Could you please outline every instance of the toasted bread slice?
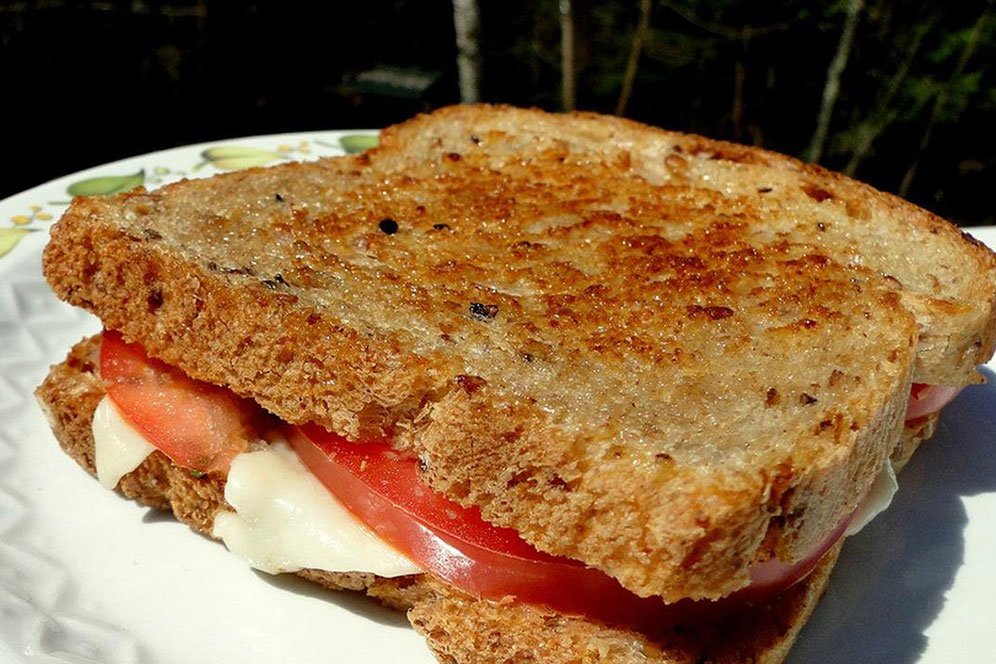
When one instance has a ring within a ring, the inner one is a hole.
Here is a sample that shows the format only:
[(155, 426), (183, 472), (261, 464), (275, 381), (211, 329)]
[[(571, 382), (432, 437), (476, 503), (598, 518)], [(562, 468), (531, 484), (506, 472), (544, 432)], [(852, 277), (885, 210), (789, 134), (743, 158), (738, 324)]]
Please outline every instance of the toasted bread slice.
[[(653, 638), (627, 629), (557, 614), (546, 609), (507, 602), (498, 603), (471, 598), (425, 574), (389, 579), (367, 574), (304, 570), (298, 575), (328, 588), (364, 592), (386, 606), (407, 612), (411, 621), (441, 661), (463, 663), (486, 661), (529, 662), (641, 662), (667, 664), (682, 662), (780, 662), (820, 596), (837, 555), (836, 547), (807, 579), (766, 606), (707, 625), (671, 626)], [(94, 446), (91, 429), (92, 413), (105, 393), (95, 360), (100, 339), (93, 337), (77, 344), (63, 363), (55, 366), (36, 393), (62, 448), (90, 473), (95, 475)], [(156, 451), (136, 470), (123, 477), (117, 489), (125, 495), (151, 507), (173, 511), (177, 518), (204, 535), (210, 535), (215, 513), (229, 508), (224, 500), (224, 479), (206, 476), (197, 478)]]
[[(692, 175), (708, 160), (691, 145), (710, 146), (730, 181), (713, 190), (718, 173), (665, 181), (646, 170), (650, 152), (590, 148), (626, 129), (651, 143), (675, 136), (615, 120), (486, 107), (448, 110), (386, 133), (383, 146), (370, 154), (246, 171), (109, 198), (77, 199), (55, 228), (45, 255), (45, 273), (57, 293), (196, 378), (231, 387), (290, 422), (315, 421), (354, 439), (387, 435), (422, 457), (426, 481), (455, 500), (480, 506), (487, 520), (516, 529), (536, 547), (599, 567), (637, 593), (673, 599), (722, 596), (747, 583), (749, 562), (771, 556), (799, 558), (854, 509), (898, 439), (912, 375), (938, 376), (931, 347), (957, 348), (960, 383), (993, 344), (993, 257), (939, 220), (851, 182), (764, 153), (678, 136)], [(875, 261), (892, 253), (924, 259), (925, 267), (888, 264), (889, 273)], [(928, 297), (901, 284), (918, 284), (922, 274), (933, 274), (940, 288)], [(958, 333), (943, 337), (942, 309), (956, 319)], [(791, 184), (778, 203), (760, 189)], [(870, 233), (865, 240), (824, 242), (828, 226), (840, 239)], [(888, 232), (871, 228), (893, 210)], [(857, 213), (840, 202), (862, 194)], [(841, 198), (825, 199), (815, 185)]]
[(391, 154), (392, 166), (400, 169), (405, 161), (419, 162), (427, 155), (485, 153), (492, 164), (515, 167), (525, 155), (543, 153), (584, 166), (594, 161), (613, 164), (648, 181), (695, 197), (684, 204), (749, 223), (753, 234), (770, 238), (782, 235), (796, 242), (811, 242), (840, 263), (864, 265), (885, 277), (902, 296), (904, 306), (916, 314), (920, 332), (915, 379), (916, 383), (961, 385), (974, 380), (976, 367), (991, 358), (996, 340), (996, 260), (992, 251), (942, 219), (903, 200), (831, 171), (765, 150), (652, 128), (628, 120), (589, 113), (576, 113), (566, 123), (561, 116), (508, 107), (453, 106), (384, 130), (380, 150)]

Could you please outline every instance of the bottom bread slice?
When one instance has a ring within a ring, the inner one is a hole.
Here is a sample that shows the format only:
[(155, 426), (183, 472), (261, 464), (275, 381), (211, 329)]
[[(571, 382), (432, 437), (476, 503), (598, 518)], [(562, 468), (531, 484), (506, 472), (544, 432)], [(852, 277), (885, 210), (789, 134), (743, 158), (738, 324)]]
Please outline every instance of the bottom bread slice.
[[(781, 662), (824, 590), (841, 546), (838, 542), (812, 574), (769, 603), (709, 624), (671, 625), (652, 638), (639, 632), (515, 602), (475, 599), (426, 574), (389, 578), (363, 573), (336, 573), (306, 569), (297, 574), (326, 588), (361, 592), (390, 607), (406, 612), (413, 627), (425, 637), (432, 652), (443, 662), (660, 662)], [(78, 342), (63, 363), (54, 366), (36, 394), (62, 449), (91, 474), (95, 476), (94, 445), (91, 427), (93, 412), (105, 393), (96, 364), (99, 336)], [(195, 477), (155, 451), (135, 470), (122, 478), (117, 489), (129, 498), (158, 509), (168, 510), (199, 533), (210, 534), (216, 513), (229, 508), (224, 499), (224, 480), (214, 476)], [(908, 431), (896, 449), (903, 462), (933, 429), (935, 417)]]

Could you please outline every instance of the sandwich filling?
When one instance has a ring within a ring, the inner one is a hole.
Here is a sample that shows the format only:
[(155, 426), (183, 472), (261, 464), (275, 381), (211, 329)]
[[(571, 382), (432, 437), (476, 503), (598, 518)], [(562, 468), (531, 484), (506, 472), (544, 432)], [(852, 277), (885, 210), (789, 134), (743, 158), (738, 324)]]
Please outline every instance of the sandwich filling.
[(254, 451), (241, 453), (233, 459), (225, 485), (225, 500), (234, 511), (220, 511), (215, 516), (212, 534), (256, 569), (272, 574), (310, 569), (318, 569), (333, 572), (363, 572), (385, 577), (393, 577), (421, 573), (422, 569), (355, 518), (348, 508), (321, 484), (280, 436), (275, 436), (267, 447)]
[[(475, 508), (465, 508), (432, 491), (419, 478), (418, 460), (402, 456), (383, 441), (354, 444), (315, 425), (292, 427), (267, 418), (254, 404), (217, 387), (188, 378), (178, 370), (146, 357), (140, 346), (127, 343), (116, 332), (104, 332), (99, 366), (109, 394), (95, 414), (93, 427), (99, 480), (111, 488), (156, 448), (190, 472), (227, 475), (225, 497), (232, 509), (216, 515), (213, 534), (256, 568), (272, 573), (308, 568), (371, 573), (389, 577), (426, 571), (471, 595), (496, 600), (508, 597), (610, 622), (651, 627), (664, 621), (765, 601), (806, 576), (842, 536), (855, 532), (888, 505), (897, 485), (888, 462), (864, 502), (803, 560), (790, 564), (775, 560), (754, 565), (751, 585), (718, 602), (683, 600), (674, 604), (635, 595), (607, 575), (576, 561), (539, 552), (512, 530), (487, 524)], [(954, 397), (951, 388), (915, 388), (908, 420), (925, 415), (923, 403), (942, 404)], [(259, 434), (268, 430), (269, 444)]]
[[(225, 500), (232, 509), (216, 514), (212, 534), (256, 569), (272, 574), (298, 571), (306, 568), (337, 572), (361, 572), (390, 577), (421, 573), (422, 569), (375, 534), (352, 514), (302, 463), (283, 437), (274, 432), (265, 446), (237, 454), (229, 467), (225, 485)], [(94, 437), (97, 478), (103, 486), (113, 489), (124, 475), (136, 469), (156, 448), (127, 421), (110, 397), (104, 396), (95, 411), (92, 428)]]

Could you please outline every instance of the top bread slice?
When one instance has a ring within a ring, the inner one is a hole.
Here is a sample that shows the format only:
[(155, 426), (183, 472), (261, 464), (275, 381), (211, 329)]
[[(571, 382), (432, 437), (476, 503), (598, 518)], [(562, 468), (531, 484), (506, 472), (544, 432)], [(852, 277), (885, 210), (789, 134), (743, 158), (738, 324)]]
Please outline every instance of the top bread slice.
[(567, 124), (557, 115), (504, 107), (500, 113), (481, 113), (475, 106), (454, 106), (387, 129), (380, 140), (384, 150), (393, 152), (393, 166), (427, 153), (467, 152), (471, 145), (484, 146), (492, 163), (513, 166), (523, 153), (545, 152), (583, 165), (594, 160), (618, 165), (651, 183), (695, 193), (699, 206), (717, 205), (717, 214), (736, 215), (752, 224), (752, 232), (770, 237), (785, 234), (794, 242), (814, 243), (842, 264), (866, 266), (892, 282), (907, 308), (915, 314), (921, 330), (914, 381), (929, 384), (963, 385), (976, 380), (975, 367), (991, 358), (996, 342), (996, 261), (991, 250), (944, 220), (908, 202), (826, 169), (761, 149), (651, 128), (628, 120), (587, 113), (575, 113)]
[(937, 218), (851, 181), (768, 153), (661, 131), (610, 118), (473, 105), (446, 109), (385, 131), (380, 148), (362, 155), (238, 172), (114, 197), (77, 199), (54, 229), (45, 254), (45, 273), (56, 292), (196, 378), (230, 387), (292, 423), (314, 421), (356, 440), (387, 436), (420, 457), (426, 482), (460, 502), (479, 505), (489, 521), (515, 528), (536, 547), (603, 569), (639, 595), (716, 598), (746, 584), (748, 564), (774, 555), (791, 561), (812, 548), (854, 509), (898, 440), (911, 380), (965, 384), (993, 346), (994, 263), (992, 254)]

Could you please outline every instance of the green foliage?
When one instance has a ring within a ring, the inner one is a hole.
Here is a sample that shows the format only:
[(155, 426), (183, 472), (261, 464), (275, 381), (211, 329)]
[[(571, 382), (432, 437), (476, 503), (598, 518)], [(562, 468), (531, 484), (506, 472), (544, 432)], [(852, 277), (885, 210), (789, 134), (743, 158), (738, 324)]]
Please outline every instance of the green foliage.
[[(996, 218), (983, 197), (989, 186), (966, 192), (964, 188), (981, 179), (996, 183), (996, 138), (991, 130), (996, 118), (996, 9), (986, 0), (940, 4), (926, 0), (865, 0), (833, 112), (824, 163), (831, 168), (848, 169), (880, 188), (895, 190), (913, 162), (923, 163), (908, 195), (919, 203), (935, 207), (938, 201), (969, 201), (961, 206), (937, 210), (950, 217), (995, 222)], [(800, 155), (812, 137), (830, 62), (836, 52), (850, 0), (825, 0), (821, 2), (749, 3), (726, 0), (658, 0), (653, 3), (648, 37), (643, 45), (627, 115), (653, 124), (763, 145)], [(622, 89), (625, 69), (639, 15), (638, 2), (575, 2), (579, 108), (611, 112)], [(558, 102), (560, 63), (558, 2), (546, 0), (523, 10), (518, 20), (532, 28), (508, 50), (533, 62), (532, 102), (555, 107)], [(965, 177), (963, 163), (984, 164)], [(524, 17), (531, 12), (536, 21), (530, 24)]]
[(713, 60), (716, 56), (719, 40), (713, 37), (705, 38), (697, 38), (672, 30), (651, 29), (649, 38), (643, 52), (647, 61), (657, 63), (661, 66), (674, 69), (692, 66), (698, 62)]
[(983, 74), (982, 70), (967, 73), (951, 82), (949, 97), (941, 112), (940, 119), (947, 123), (956, 123), (979, 93)]

